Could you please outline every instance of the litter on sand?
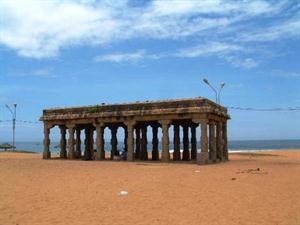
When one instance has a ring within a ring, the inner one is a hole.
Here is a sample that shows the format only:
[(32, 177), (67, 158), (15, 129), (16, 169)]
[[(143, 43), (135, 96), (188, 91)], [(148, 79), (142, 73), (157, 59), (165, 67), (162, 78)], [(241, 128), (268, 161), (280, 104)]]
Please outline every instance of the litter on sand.
[(120, 191), (118, 194), (118, 196), (124, 196), (128, 195), (128, 192), (126, 191)]

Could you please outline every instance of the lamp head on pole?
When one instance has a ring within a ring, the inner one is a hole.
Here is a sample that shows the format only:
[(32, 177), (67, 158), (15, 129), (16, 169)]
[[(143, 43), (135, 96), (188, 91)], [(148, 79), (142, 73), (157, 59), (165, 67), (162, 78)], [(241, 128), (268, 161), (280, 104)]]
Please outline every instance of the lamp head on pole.
[(208, 80), (205, 78), (203, 80), (204, 83), (209, 84)]
[(221, 82), (221, 88), (223, 88), (225, 86), (225, 82)]

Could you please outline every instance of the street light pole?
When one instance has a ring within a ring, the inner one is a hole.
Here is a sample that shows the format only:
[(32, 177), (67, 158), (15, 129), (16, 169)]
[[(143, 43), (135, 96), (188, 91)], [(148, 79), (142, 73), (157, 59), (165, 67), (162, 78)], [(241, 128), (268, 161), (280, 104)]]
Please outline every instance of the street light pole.
[(219, 104), (220, 104), (220, 95), (222, 90), (225, 85), (225, 83), (223, 82), (221, 83), (219, 88), (218, 91), (212, 86), (206, 78), (205, 79), (204, 77), (203, 82), (209, 86), (215, 93), (216, 97), (216, 103)]
[(12, 110), (7, 104), (6, 106), (12, 115), (12, 120), (13, 136), (13, 141), (12, 146), (13, 144), (13, 150), (15, 147), (15, 137), (16, 121), (16, 112), (17, 104), (13, 104), (14, 108), (14, 110)]

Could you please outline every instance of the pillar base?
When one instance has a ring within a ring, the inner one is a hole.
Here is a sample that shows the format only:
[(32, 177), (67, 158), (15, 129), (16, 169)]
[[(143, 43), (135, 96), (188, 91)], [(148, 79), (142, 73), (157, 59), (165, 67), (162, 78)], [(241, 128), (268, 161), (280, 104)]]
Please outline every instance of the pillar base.
[(218, 162), (216, 157), (216, 153), (213, 152), (210, 159), (211, 162), (214, 163)]
[(68, 155), (68, 159), (75, 159), (75, 153), (73, 152), (74, 153), (69, 153)]
[(51, 152), (49, 151), (45, 152), (43, 152), (43, 159), (50, 159), (51, 157)]
[(101, 161), (99, 160), (104, 160), (104, 157), (102, 152), (96, 152), (95, 156), (95, 160)]
[(167, 153), (169, 152), (162, 152), (162, 156), (161, 161), (164, 162), (169, 162), (170, 158), (169, 154)]
[(132, 153), (127, 152), (127, 161), (134, 161), (134, 154)]
[(61, 151), (60, 154), (60, 158), (67, 158), (67, 152), (65, 151)]
[(198, 153), (197, 162), (197, 164), (203, 165), (201, 164), (208, 164), (212, 162), (209, 160), (209, 153), (207, 152), (200, 152), (202, 153)]

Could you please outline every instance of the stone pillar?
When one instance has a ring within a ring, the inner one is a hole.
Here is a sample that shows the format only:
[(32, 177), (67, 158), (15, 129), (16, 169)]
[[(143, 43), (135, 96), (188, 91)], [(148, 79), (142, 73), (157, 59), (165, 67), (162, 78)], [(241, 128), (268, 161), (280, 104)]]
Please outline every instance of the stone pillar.
[(103, 138), (104, 132), (104, 127), (105, 129), (104, 123), (99, 123), (101, 124), (97, 124), (93, 125), (96, 127), (96, 133), (97, 137), (96, 138), (96, 142), (97, 150), (95, 158), (97, 160), (103, 160), (105, 159), (104, 142), (104, 136)]
[(118, 156), (119, 154), (117, 147), (118, 142), (117, 141), (117, 131), (118, 127), (114, 125), (110, 127), (111, 131), (111, 155), (110, 159), (113, 160), (114, 158), (114, 156)]
[(147, 127), (145, 124), (143, 127), (142, 125), (141, 132), (142, 130), (141, 146), (140, 159), (143, 160), (148, 160), (147, 144)]
[(162, 141), (162, 161), (164, 162), (168, 162), (170, 158), (169, 147), (169, 132), (168, 132), (171, 121), (169, 120), (162, 120), (158, 122), (162, 125), (162, 134), (163, 132)]
[(197, 163), (200, 164), (206, 164), (210, 162), (209, 160), (208, 145), (207, 128), (208, 121), (204, 119), (202, 120), (193, 120), (194, 123), (201, 124), (201, 150), (200, 154), (197, 154)]
[(173, 139), (174, 147), (173, 160), (176, 161), (181, 159), (180, 152), (180, 129), (179, 124), (174, 124), (174, 141)]
[(127, 152), (128, 150), (128, 142), (127, 144), (128, 136), (128, 130), (126, 125), (124, 128), (124, 151)]
[(90, 150), (91, 152), (90, 147), (91, 147), (90, 144), (90, 128), (85, 128), (85, 142), (84, 140), (85, 144), (84, 158), (85, 160), (89, 160), (91, 159), (90, 154)]
[(75, 152), (74, 148), (75, 142), (74, 143), (75, 138), (74, 140), (75, 125), (68, 125), (67, 127), (69, 131), (69, 139), (68, 144), (69, 148), (68, 155), (68, 159), (74, 159), (75, 157)]
[(81, 129), (77, 127), (76, 130), (76, 139), (75, 144), (76, 148), (75, 153), (76, 158), (81, 158), (81, 136), (80, 138), (81, 133)]
[(224, 160), (228, 160), (228, 148), (227, 133), (227, 123), (226, 121), (222, 123), (222, 130), (223, 146), (223, 156)]
[(90, 131), (90, 159), (94, 159), (94, 136), (93, 138), (94, 132), (94, 128), (91, 128)]
[(60, 130), (61, 137), (60, 140), (60, 158), (67, 158), (66, 143), (66, 127), (63, 125), (61, 125), (59, 126)]
[(217, 145), (217, 160), (218, 158), (221, 162), (223, 160), (223, 156), (222, 141), (222, 122), (218, 121), (220, 122), (217, 122), (216, 137), (217, 141), (216, 139)]
[(49, 159), (51, 158), (50, 145), (50, 131), (51, 127), (45, 124), (44, 125), (44, 142), (43, 140), (44, 146), (43, 155), (43, 159)]
[(194, 124), (191, 124), (191, 160), (196, 160), (197, 156), (197, 150), (196, 135), (196, 127), (198, 127)]
[(158, 144), (158, 126), (156, 125), (152, 125), (152, 134), (153, 132), (152, 139), (152, 160), (159, 160)]
[(140, 128), (138, 127), (137, 126), (135, 130), (136, 134), (136, 140), (135, 145), (136, 143), (135, 152), (135, 158), (137, 159), (141, 158), (140, 157), (141, 144), (140, 141), (141, 141), (140, 138)]
[(214, 121), (211, 121), (209, 124), (209, 157), (212, 162), (216, 162), (216, 138), (215, 134), (216, 124)]
[(127, 145), (127, 160), (129, 161), (133, 161), (134, 159), (134, 129), (135, 121), (127, 121), (129, 122), (125, 122), (127, 133), (127, 141), (126, 139)]
[(190, 160), (189, 144), (189, 135), (188, 131), (189, 132), (188, 128), (189, 128), (187, 124), (184, 124), (183, 127), (183, 158), (182, 160), (186, 161)]

